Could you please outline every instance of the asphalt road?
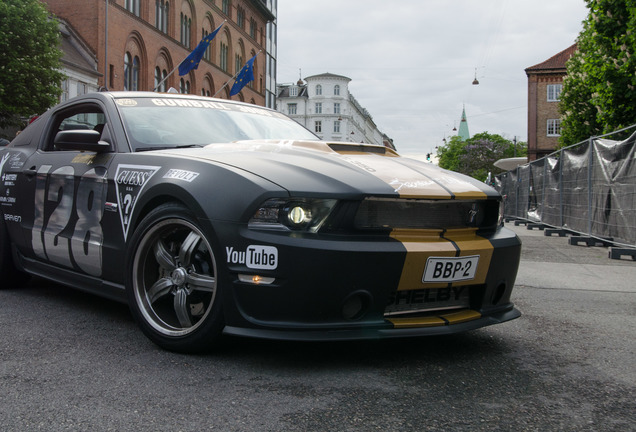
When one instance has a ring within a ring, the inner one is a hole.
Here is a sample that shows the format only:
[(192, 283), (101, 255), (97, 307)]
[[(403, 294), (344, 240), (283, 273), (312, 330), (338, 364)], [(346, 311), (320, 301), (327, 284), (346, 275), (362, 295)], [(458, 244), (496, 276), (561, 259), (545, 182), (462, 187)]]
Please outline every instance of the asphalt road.
[(515, 321), (456, 336), (412, 340), (353, 343), (280, 343), (227, 337), (218, 352), (203, 356), (178, 355), (158, 349), (139, 332), (126, 306), (36, 279), (25, 288), (4, 287), (0, 291), (0, 431), (126, 431), (489, 431), (636, 431), (636, 261), (610, 261), (606, 249), (567, 245), (567, 238), (545, 237), (542, 232), (506, 224), (517, 231), (524, 241), (523, 258), (513, 298), (523, 315)]

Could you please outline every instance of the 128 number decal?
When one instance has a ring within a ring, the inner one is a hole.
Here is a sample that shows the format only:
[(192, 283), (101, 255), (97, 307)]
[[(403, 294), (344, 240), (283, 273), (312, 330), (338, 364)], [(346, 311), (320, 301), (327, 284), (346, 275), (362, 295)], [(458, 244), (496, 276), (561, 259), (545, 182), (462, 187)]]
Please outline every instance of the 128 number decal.
[[(105, 168), (92, 168), (82, 175), (75, 195), (75, 169), (71, 166), (63, 166), (50, 173), (52, 165), (42, 165), (37, 172), (34, 208), (35, 209), (32, 240), (32, 247), (35, 254), (39, 258), (72, 268), (76, 267), (93, 276), (102, 276), (102, 255), (103, 235), (101, 222), (107, 191), (107, 172)], [(53, 211), (47, 216), (44, 210), (54, 204)]]

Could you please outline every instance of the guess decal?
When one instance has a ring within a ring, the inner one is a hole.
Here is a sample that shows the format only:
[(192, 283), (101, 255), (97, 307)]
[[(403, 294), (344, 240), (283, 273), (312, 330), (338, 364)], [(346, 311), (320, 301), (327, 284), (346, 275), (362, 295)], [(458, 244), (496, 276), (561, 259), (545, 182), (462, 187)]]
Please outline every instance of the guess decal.
[(161, 167), (157, 166), (127, 165), (118, 165), (115, 176), (115, 182), (117, 194), (117, 204), (119, 211), (124, 237), (127, 238), (130, 219), (135, 207), (139, 195), (149, 180)]
[(240, 251), (236, 250), (232, 247), (226, 247), (227, 260), (228, 264), (242, 264), (251, 269), (268, 270), (273, 270), (277, 268), (278, 262), (278, 252), (276, 247), (269, 246), (249, 245), (245, 251)]
[(37, 257), (71, 268), (76, 267), (93, 276), (102, 276), (102, 257), (103, 235), (101, 224), (105, 199), (107, 194), (107, 172), (105, 168), (98, 167), (89, 170), (82, 175), (75, 193), (75, 169), (71, 166), (63, 166), (51, 172), (52, 165), (43, 165), (37, 170), (35, 196), (35, 209), (32, 236), (32, 248)]

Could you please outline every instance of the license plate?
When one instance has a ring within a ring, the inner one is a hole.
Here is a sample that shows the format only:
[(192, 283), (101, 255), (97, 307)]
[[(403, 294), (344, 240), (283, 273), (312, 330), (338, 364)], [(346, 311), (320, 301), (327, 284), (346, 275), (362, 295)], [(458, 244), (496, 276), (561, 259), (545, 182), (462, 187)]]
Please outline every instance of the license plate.
[(469, 280), (474, 279), (478, 265), (479, 255), (474, 256), (458, 257), (428, 257), (422, 279), (422, 282), (443, 282), (441, 283)]

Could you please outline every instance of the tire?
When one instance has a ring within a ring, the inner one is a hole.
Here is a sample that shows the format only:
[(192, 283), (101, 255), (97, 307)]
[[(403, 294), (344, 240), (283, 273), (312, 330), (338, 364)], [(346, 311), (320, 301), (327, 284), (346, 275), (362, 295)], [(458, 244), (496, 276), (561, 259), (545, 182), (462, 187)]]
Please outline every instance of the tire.
[(160, 206), (150, 212), (141, 222), (132, 236), (127, 256), (126, 287), (130, 308), (134, 317), (146, 336), (162, 348), (172, 351), (190, 353), (209, 351), (220, 337), (224, 325), (220, 297), (217, 286), (217, 267), (212, 247), (201, 230), (194, 216), (181, 205), (171, 203)]
[(2, 284), (0, 284), (3, 287), (11, 288), (20, 287), (26, 284), (30, 277), (27, 273), (22, 272), (17, 269), (14, 264), (11, 248), (11, 244), (7, 228), (1, 213), (0, 215), (0, 274), (2, 278)]

